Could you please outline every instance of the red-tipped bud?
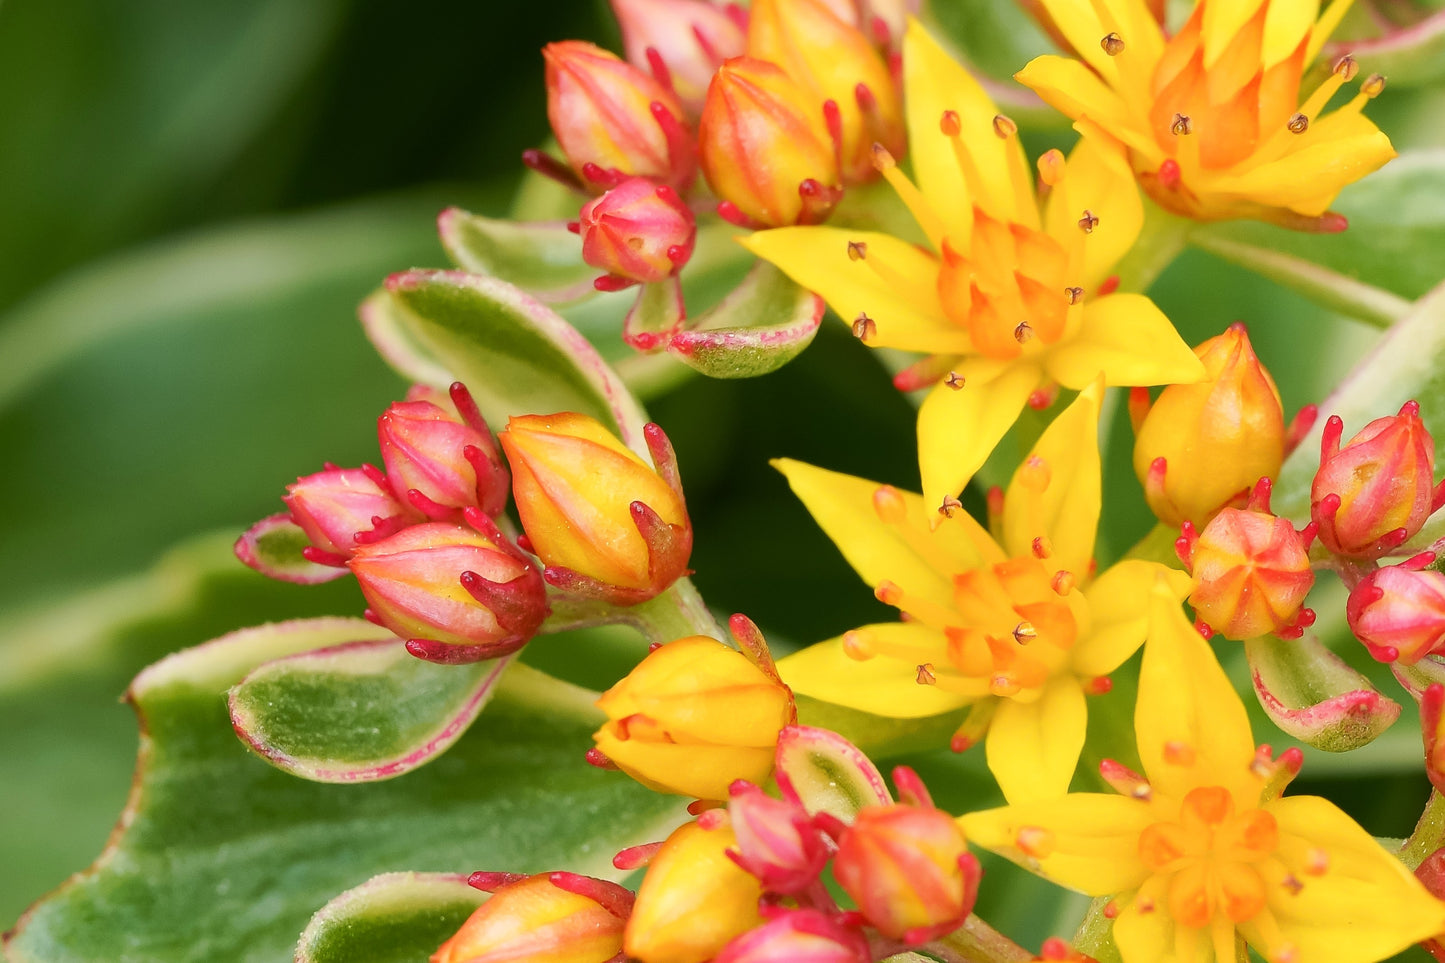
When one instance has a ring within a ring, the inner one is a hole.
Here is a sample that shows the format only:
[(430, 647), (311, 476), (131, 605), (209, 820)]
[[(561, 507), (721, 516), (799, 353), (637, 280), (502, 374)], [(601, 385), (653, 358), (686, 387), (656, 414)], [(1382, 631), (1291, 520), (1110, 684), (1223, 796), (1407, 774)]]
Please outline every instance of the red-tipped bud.
[(498, 657), (518, 649), (534, 635), (547, 612), (544, 584), (535, 566), (493, 529), (489, 535), (467, 527), (437, 522), (411, 526), (381, 541), (359, 547), (348, 564), (355, 575), (375, 620), (401, 637), (433, 643), (411, 651), (432, 661), (459, 662)]
[(858, 24), (852, 8), (842, 17), (827, 0), (753, 0), (749, 12), (747, 56), (776, 64), (813, 93), (815, 102), (833, 101), (838, 111), (838, 127), (841, 138), (841, 172), (844, 184), (864, 183), (877, 177), (872, 145), (881, 143), (891, 154), (902, 155), (906, 144), (901, 97), (884, 58)]
[(841, 193), (836, 189), (840, 181), (836, 155), (825, 121), (820, 99), (774, 64), (741, 56), (727, 61), (716, 73), (709, 88), (699, 130), (700, 165), (710, 187), (720, 199), (733, 205), (748, 221), (772, 227), (823, 221)]
[(349, 557), (357, 549), (357, 536), (373, 534), (379, 538), (420, 517), (416, 512), (393, 496), (391, 491), (366, 470), (333, 468), (297, 479), (283, 498), (293, 520), (305, 533), (312, 546), (343, 558)]
[(798, 804), (767, 796), (756, 784), (741, 780), (731, 785), (728, 811), (739, 843), (735, 861), (758, 878), (769, 892), (792, 895), (804, 892), (815, 884), (830, 855), (830, 848), (823, 834), (814, 826), (805, 810)]
[(714, 959), (713, 963), (869, 963), (873, 958), (866, 939), (859, 930), (848, 926), (815, 909), (802, 909), (787, 912), (734, 939)]
[(1340, 448), (1343, 425), (1338, 417), (1331, 417), (1324, 430), (1321, 465), (1313, 481), (1311, 515), (1319, 527), (1319, 539), (1331, 552), (1348, 557), (1374, 559), (1388, 553), (1419, 531), (1428, 517), (1439, 505), (1434, 488), (1434, 445), (1431, 435), (1420, 420), (1418, 403), (1407, 402), (1397, 415), (1375, 419)]
[(613, 185), (612, 175), (649, 177), (683, 189), (695, 174), (696, 159), (682, 123), (683, 108), (675, 93), (652, 76), (603, 49), (584, 41), (564, 41), (544, 46), (549, 120), (560, 147), (574, 171), (594, 193)]
[(1412, 665), (1425, 656), (1445, 649), (1445, 575), (1438, 571), (1398, 565), (1379, 569), (1361, 581), (1350, 594), (1346, 609), (1349, 625), (1356, 636), (1377, 660)]
[(978, 863), (968, 852), (963, 832), (949, 815), (933, 807), (901, 803), (863, 808), (842, 836), (833, 866), (835, 878), (857, 905), (864, 918), (885, 935), (915, 946), (957, 929), (971, 910), (977, 893)]
[(604, 963), (621, 952), (624, 928), (632, 902), (632, 894), (616, 884), (566, 873), (553, 873), (504, 882), (430, 958), (430, 963), (498, 963), (510, 960), (545, 960), (554, 963)]
[(432, 519), (460, 520), (462, 509), (479, 506), (489, 517), (499, 515), (506, 507), (510, 479), (489, 430), (464, 387), (457, 383), (452, 390), (465, 421), (432, 400), (420, 400), (428, 396), (443, 400), (435, 393), (412, 392), (407, 401), (393, 403), (378, 420), (378, 440), (389, 482), (396, 496)]
[(1420, 714), (1424, 747), (1426, 774), (1436, 791), (1445, 793), (1445, 686), (1440, 683), (1432, 683), (1423, 690), (1420, 697)]
[(1192, 549), (1191, 566), (1196, 585), (1189, 598), (1200, 619), (1230, 639), (1242, 640), (1272, 633), (1292, 634), (1306, 611), (1300, 608), (1314, 581), (1304, 537), (1286, 520), (1265, 512), (1230, 508), (1220, 511), (1199, 536)]
[(689, 114), (694, 116), (701, 111), (708, 83), (716, 69), (725, 59), (743, 54), (745, 49), (745, 35), (739, 24), (720, 7), (704, 0), (610, 0), (619, 24), (628, 61), (639, 68), (657, 74), (658, 63), (665, 70), (678, 97)]
[(514, 499), (531, 548), (547, 565), (547, 581), (566, 589), (621, 604), (634, 604), (656, 596), (685, 573), (693, 538), (671, 447), (660, 428), (650, 424), (645, 432), (656, 469), (647, 464), (593, 418), (575, 413), (512, 417), (500, 439), (512, 468)]
[[(1186, 520), (1203, 528), (1219, 509), (1229, 504), (1242, 505), (1248, 491), (1260, 477), (1277, 477), (1285, 452), (1286, 425), (1280, 398), (1272, 378), (1256, 356), (1243, 325), (1235, 325), (1194, 349), (1207, 373), (1203, 382), (1167, 386), (1139, 425), (1134, 452), (1134, 467), (1151, 509), (1160, 520), (1176, 528)], [(1152, 470), (1159, 458), (1164, 459), (1164, 472)]]
[(640, 283), (654, 283), (675, 274), (690, 257), (694, 246), (696, 227), (692, 212), (672, 188), (645, 178), (628, 179), (585, 205), (579, 214), (583, 258), (588, 264), (612, 275)]

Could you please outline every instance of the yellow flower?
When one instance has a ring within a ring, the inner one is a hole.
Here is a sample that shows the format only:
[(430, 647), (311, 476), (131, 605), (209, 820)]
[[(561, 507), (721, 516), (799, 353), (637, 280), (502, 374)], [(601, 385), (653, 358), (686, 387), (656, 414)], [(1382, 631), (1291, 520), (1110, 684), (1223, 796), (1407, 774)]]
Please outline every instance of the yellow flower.
[(1269, 760), (1267, 750), (1256, 752), (1245, 709), (1205, 642), (1186, 619), (1171, 588), (1161, 582), (1152, 590), (1150, 639), (1145, 647), (1135, 719), (1136, 738), (1147, 780), (1109, 762), (1123, 795), (1077, 793), (1045, 803), (1025, 803), (963, 816), (959, 820), (970, 840), (997, 852), (1062, 885), (1096, 897), (1114, 896), (1114, 939), (1124, 963), (1235, 961), (1240, 938), (1273, 963), (1364, 963), (1384, 959), (1445, 928), (1445, 907), (1396, 859), (1335, 805), (1319, 797), (1278, 797), (1295, 766)]
[(1203, 377), (1203, 368), (1152, 301), (1139, 294), (1104, 294), (1110, 270), (1133, 244), (1142, 223), (1142, 203), (1123, 154), (1096, 141), (1083, 140), (1067, 162), (1054, 150), (1040, 160), (1043, 191), (1039, 197), (1013, 122), (1000, 115), (978, 83), (915, 23), (910, 23), (903, 45), (906, 117), (915, 184), (906, 178), (886, 151), (875, 151), (875, 161), (927, 236), (928, 249), (886, 234), (829, 227), (791, 227), (755, 233), (740, 243), (820, 294), (868, 345), (929, 353), (907, 378), (919, 387), (936, 384), (919, 412), (918, 435), (924, 498), (935, 507), (958, 492), (1006, 432), (1031, 394), (1054, 381), (1081, 390), (1102, 373), (1110, 386), (1193, 382)]
[(1066, 792), (1084, 742), (1086, 719), (1085, 695), (1132, 654), (1145, 639), (1148, 589), (1163, 572), (1181, 600), (1189, 588), (1188, 576), (1145, 561), (1122, 561), (1090, 582), (1096, 526), (1101, 507), (1100, 460), (1096, 441), (1100, 387), (1095, 383), (1049, 426), (1009, 485), (1002, 514), (1002, 545), (961, 510), (932, 527), (932, 513), (919, 496), (789, 460), (776, 463), (816, 520), (881, 600), (898, 607), (908, 621), (866, 626), (781, 660), (778, 670), (797, 693), (891, 718), (925, 717), (974, 704), (963, 741), (972, 741), (987, 718), (986, 761), (1009, 799), (1059, 797)]
[(1359, 67), (1348, 57), (1301, 103), (1301, 77), (1350, 5), (1349, 0), (1332, 0), (1321, 15), (1319, 0), (1199, 0), (1183, 29), (1169, 38), (1150, 14), (1146, 0), (1040, 0), (1045, 11), (1084, 62), (1055, 55), (1037, 57), (1015, 76), (1048, 103), (1071, 117), (1084, 136), (1124, 143), (1141, 184), (1162, 207), (1195, 219), (1259, 218), (1313, 230), (1342, 230), (1346, 223), (1337, 216), (1322, 217), (1340, 189), (1383, 165), (1396, 154), (1388, 138), (1360, 112), (1363, 105), (1384, 88), (1384, 79), (1372, 74), (1348, 103), (1327, 115), (1323, 109), (1340, 87), (1354, 78)]

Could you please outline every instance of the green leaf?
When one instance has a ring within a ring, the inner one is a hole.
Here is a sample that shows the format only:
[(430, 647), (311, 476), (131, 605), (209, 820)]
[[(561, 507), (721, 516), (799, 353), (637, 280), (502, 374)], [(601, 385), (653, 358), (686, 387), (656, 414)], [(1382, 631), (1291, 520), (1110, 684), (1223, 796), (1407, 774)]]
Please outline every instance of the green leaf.
[(333, 580), (348, 574), (347, 569), (310, 562), (303, 554), (303, 550), (310, 545), (309, 539), (301, 528), (293, 522), (288, 513), (279, 513), (262, 519), (245, 532), (236, 542), (235, 553), (239, 560), (251, 568), (269, 577), (304, 585), (316, 584)]
[(646, 451), (641, 432), (646, 416), (623, 384), (582, 335), (551, 310), (514, 287), (496, 279), (454, 271), (409, 271), (389, 277), (385, 289), (369, 298), (360, 309), (363, 323), (376, 348), (401, 374), (441, 388), (454, 379), (466, 382), (488, 422), (499, 426), (513, 413), (575, 410), (600, 419), (636, 450)]
[(436, 951), (487, 898), (487, 894), (468, 886), (465, 875), (408, 872), (383, 874), (337, 896), (317, 912), (301, 936), (295, 951), (295, 963), (417, 963)]
[(748, 378), (770, 373), (794, 358), (813, 341), (826, 308), (821, 298), (798, 285), (769, 263), (758, 261), (740, 285), (699, 318), (696, 325), (671, 337), (669, 352), (703, 374), (718, 378)]
[(527, 222), (488, 218), (453, 207), (444, 210), (438, 218), (437, 225), (442, 244), (455, 263), (466, 271), (491, 276), (515, 285), (544, 303), (564, 305), (586, 300), (597, 292), (592, 282), (601, 272), (583, 261), (580, 238), (567, 229), (565, 221)]
[(356, 620), (324, 619), (251, 628), (169, 657), (139, 675), (127, 695), (144, 723), (137, 779), (119, 831), (95, 865), (31, 908), (5, 943), (11, 963), (67, 963), (102, 959), (116, 963), (212, 963), (217, 957), (256, 962), (285, 959), (309, 917), (335, 894), (380, 873), (405, 870), (458, 873), (484, 868), (523, 872), (562, 868), (598, 876), (616, 876), (609, 859), (618, 848), (664, 837), (684, 816), (677, 800), (649, 792), (621, 775), (590, 768), (581, 759), (600, 717), (591, 704), (594, 694), (515, 665), (478, 723), (440, 760), (399, 780), (343, 787), (300, 780), (257, 759), (237, 741), (228, 724), (225, 691), (265, 661), (349, 640), (374, 628)]
[(1346, 752), (1368, 744), (1390, 727), (1400, 716), (1400, 704), (1380, 694), (1369, 681), (1311, 635), (1290, 641), (1265, 636), (1246, 641), (1245, 649), (1252, 671), (1253, 685), (1262, 707), (1280, 729), (1305, 743), (1330, 752)]
[(1435, 83), (1445, 77), (1445, 11), (1438, 11), (1406, 28), (1392, 31), (1380, 38), (1328, 45), (1324, 55), (1328, 62), (1346, 53), (1351, 54), (1371, 70), (1385, 75), (1392, 86), (1422, 86)]
[(351, 783), (394, 778), (428, 762), (448, 749), (468, 728), (492, 696), (510, 658), (446, 667), (419, 660), (407, 652), (403, 641), (373, 626), (367, 637), (266, 662), (250, 673), (228, 693), (231, 723), (244, 742), (279, 769), (320, 782)]
[(892, 803), (892, 795), (877, 768), (859, 749), (837, 733), (826, 729), (806, 726), (791, 726), (780, 732), (776, 755), (775, 778), (785, 795), (800, 802), (809, 813), (826, 812), (849, 823), (859, 810), (867, 806)]

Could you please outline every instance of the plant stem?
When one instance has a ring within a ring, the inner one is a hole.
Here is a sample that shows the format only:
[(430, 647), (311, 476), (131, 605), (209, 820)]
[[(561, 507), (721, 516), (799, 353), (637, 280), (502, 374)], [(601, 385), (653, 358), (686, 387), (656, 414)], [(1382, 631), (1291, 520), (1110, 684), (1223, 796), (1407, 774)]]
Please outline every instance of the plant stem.
[(1144, 220), (1138, 236), (1128, 254), (1116, 265), (1114, 273), (1119, 277), (1119, 291), (1144, 293), (1185, 248), (1189, 233), (1194, 225), (1191, 220), (1169, 213), (1146, 199)]
[(1438, 790), (1432, 790), (1430, 797), (1412, 834), (1403, 844), (1397, 855), (1410, 869), (1415, 870), (1425, 858), (1445, 845), (1445, 799)]
[(703, 635), (722, 640), (726, 637), (690, 579), (684, 577), (678, 579), (671, 587), (653, 599), (633, 607), (627, 612), (625, 620), (639, 629), (650, 642), (664, 643), (688, 636)]
[(1016, 963), (1034, 959), (1034, 955), (994, 929), (978, 916), (970, 914), (959, 929), (948, 935), (923, 946), (922, 950), (954, 963)]

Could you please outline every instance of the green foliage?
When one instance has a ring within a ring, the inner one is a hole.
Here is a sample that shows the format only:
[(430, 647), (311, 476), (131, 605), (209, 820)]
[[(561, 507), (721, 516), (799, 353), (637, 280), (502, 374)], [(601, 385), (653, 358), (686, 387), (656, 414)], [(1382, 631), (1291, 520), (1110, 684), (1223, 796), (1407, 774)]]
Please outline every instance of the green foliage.
[(316, 913), (302, 935), (296, 950), (296, 963), (415, 963), (436, 950), (487, 897), (466, 884), (465, 876), (443, 874), (397, 873), (381, 875), (341, 894)]

